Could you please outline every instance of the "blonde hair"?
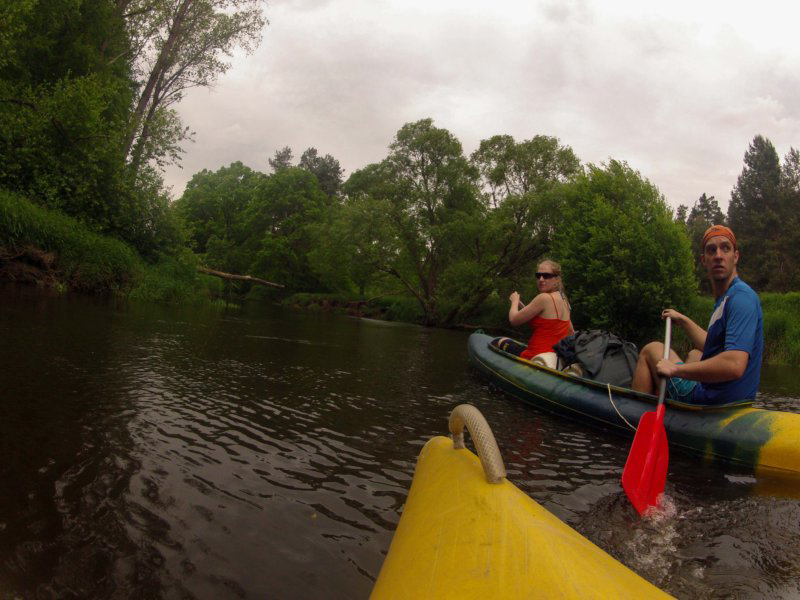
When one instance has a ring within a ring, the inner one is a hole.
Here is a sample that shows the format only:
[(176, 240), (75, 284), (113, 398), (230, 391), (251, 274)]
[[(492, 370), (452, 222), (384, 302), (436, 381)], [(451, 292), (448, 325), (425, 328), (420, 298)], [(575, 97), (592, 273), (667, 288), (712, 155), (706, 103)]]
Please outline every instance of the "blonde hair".
[(554, 274), (558, 276), (558, 281), (556, 284), (556, 288), (560, 293), (562, 297), (569, 307), (569, 302), (566, 296), (564, 288), (563, 281), (561, 278), (561, 265), (558, 263), (550, 259), (544, 259), (538, 263), (538, 267), (545, 265), (549, 266)]

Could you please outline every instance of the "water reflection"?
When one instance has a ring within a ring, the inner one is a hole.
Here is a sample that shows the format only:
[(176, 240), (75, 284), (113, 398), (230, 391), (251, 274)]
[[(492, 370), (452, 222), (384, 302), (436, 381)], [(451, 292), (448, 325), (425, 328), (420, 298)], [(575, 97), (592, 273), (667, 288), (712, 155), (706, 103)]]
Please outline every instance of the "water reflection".
[[(544, 506), (656, 584), (681, 597), (790, 597), (797, 594), (800, 502), (764, 486), (764, 480), (730, 469), (710, 468), (682, 455), (671, 456), (668, 490), (676, 511), (659, 522), (638, 520), (618, 484), (629, 442), (534, 410), (490, 389), (469, 370), (466, 360), (466, 334), (269, 308), (227, 313), (107, 305), (90, 299), (44, 296), (15, 289), (0, 290), (0, 359), (5, 366), (0, 391), (0, 478), (0, 588), (22, 597), (107, 598), (366, 597), (378, 572), (407, 493), (419, 449), (432, 435), (445, 433), (448, 412), (461, 401), (476, 404), (488, 418), (505, 457), (510, 479)], [(783, 379), (762, 401), (796, 411), (799, 391), (786, 389)]]

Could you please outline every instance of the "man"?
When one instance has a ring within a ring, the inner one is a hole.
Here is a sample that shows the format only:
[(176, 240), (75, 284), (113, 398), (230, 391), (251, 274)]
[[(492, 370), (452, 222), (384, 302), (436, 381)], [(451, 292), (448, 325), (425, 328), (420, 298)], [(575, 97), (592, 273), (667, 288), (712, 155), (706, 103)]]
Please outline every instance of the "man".
[(708, 273), (715, 301), (707, 332), (686, 316), (672, 309), (663, 310), (662, 318), (671, 317), (674, 323), (683, 327), (695, 348), (689, 354), (685, 362), (671, 349), (669, 359), (663, 359), (663, 342), (653, 342), (645, 346), (640, 353), (632, 383), (632, 389), (653, 394), (657, 393), (659, 377), (668, 377), (667, 390), (670, 397), (681, 402), (702, 405), (716, 405), (754, 399), (759, 385), (763, 350), (763, 317), (759, 299), (756, 293), (737, 276), (739, 254), (734, 233), (727, 226), (713, 225), (704, 233), (701, 261)]

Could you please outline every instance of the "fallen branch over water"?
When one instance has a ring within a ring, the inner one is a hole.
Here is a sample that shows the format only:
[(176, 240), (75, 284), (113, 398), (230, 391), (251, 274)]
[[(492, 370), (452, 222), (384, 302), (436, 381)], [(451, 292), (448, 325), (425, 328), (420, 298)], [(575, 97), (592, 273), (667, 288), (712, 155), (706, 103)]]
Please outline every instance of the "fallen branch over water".
[(279, 288), (283, 288), (283, 285), (271, 282), (248, 275), (239, 275), (218, 271), (203, 266), (197, 268), (202, 273), (230, 280), (247, 281), (267, 286)]

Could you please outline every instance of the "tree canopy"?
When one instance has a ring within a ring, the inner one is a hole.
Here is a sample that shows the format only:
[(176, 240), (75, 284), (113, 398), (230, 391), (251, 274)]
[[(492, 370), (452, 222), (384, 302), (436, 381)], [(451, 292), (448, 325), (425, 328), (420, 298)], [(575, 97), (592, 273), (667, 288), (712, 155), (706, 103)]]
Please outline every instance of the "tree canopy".
[(554, 239), (554, 251), (562, 266), (562, 276), (573, 307), (573, 321), (577, 329), (592, 327), (611, 330), (625, 338), (640, 342), (657, 336), (660, 327), (659, 314), (666, 307), (685, 308), (689, 300), (696, 292), (690, 245), (682, 225), (673, 221), (671, 211), (656, 187), (623, 162), (612, 160), (603, 166), (590, 165), (585, 173), (559, 189), (564, 220)]

